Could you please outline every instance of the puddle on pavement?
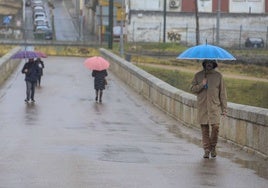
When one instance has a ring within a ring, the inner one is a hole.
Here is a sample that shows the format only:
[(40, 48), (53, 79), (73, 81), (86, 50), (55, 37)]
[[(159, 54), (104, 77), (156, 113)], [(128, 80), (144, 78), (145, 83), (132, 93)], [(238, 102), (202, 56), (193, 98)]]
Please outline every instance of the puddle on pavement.
[(232, 161), (241, 165), (242, 167), (251, 169), (255, 171), (257, 175), (258, 175), (263, 178), (268, 179), (268, 167), (267, 163), (268, 163), (267, 161), (255, 161), (245, 160), (237, 158), (233, 160)]

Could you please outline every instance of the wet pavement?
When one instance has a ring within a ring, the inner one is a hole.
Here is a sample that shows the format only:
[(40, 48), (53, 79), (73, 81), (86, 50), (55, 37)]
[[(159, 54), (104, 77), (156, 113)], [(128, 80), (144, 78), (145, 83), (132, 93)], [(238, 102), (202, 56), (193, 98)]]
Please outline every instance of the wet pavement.
[(84, 68), (83, 62), (86, 58), (66, 57), (51, 57), (44, 59), (45, 67), (41, 87), (36, 89), (36, 104), (25, 104), (25, 87), (24, 76), (20, 73), (23, 63), (5, 84), (0, 89), (0, 188), (76, 188), (80, 187), (99, 188), (176, 188), (180, 187), (195, 188), (215, 187), (226, 188), (266, 188), (268, 184), (268, 162), (256, 156), (243, 152), (239, 148), (220, 140), (219, 145), (219, 156), (215, 159), (203, 159), (199, 131), (182, 126), (179, 122), (169, 117), (157, 109), (119, 80), (109, 71), (108, 86), (104, 92), (103, 103), (99, 104), (94, 101), (93, 79), (90, 71)]

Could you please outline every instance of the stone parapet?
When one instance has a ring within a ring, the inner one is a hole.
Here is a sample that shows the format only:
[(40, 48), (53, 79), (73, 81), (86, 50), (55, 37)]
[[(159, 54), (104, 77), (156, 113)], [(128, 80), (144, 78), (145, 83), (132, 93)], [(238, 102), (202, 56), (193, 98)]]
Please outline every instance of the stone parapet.
[[(146, 72), (120, 57), (104, 49), (99, 49), (103, 57), (110, 61), (111, 64), (109, 69), (118, 77), (153, 104), (164, 112), (183, 123), (186, 126), (198, 128), (200, 129), (200, 125), (197, 124), (197, 119), (196, 96), (178, 89), (174, 87)], [(268, 159), (268, 109), (232, 103), (228, 102), (228, 116), (221, 119), (220, 136), (228, 141), (237, 145), (250, 152), (256, 153)]]
[(0, 85), (8, 78), (13, 71), (19, 64), (21, 60), (19, 59), (11, 59), (11, 56), (17, 52), (21, 49), (20, 47), (16, 47), (9, 52), (3, 56), (1, 57), (0, 62)]

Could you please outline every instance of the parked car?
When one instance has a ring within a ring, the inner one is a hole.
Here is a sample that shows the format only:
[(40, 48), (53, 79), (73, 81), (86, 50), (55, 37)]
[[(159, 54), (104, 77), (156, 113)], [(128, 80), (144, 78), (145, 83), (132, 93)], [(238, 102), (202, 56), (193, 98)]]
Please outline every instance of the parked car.
[(38, 25), (35, 27), (35, 31), (45, 31), (49, 30), (49, 29), (48, 25)]
[(33, 19), (35, 19), (39, 17), (45, 19), (47, 19), (46, 14), (47, 13), (41, 12), (38, 12), (34, 13)]
[(44, 13), (42, 14), (46, 15), (46, 11), (43, 9), (35, 9), (33, 12), (33, 16), (38, 13)]
[(45, 7), (41, 6), (37, 6), (33, 8), (33, 12), (42, 11), (42, 12), (46, 12), (45, 9)]
[(42, 21), (40, 21), (36, 22), (36, 25), (34, 27), (34, 31), (38, 30), (42, 30), (50, 28), (49, 27), (47, 23)]
[(44, 36), (45, 34), (45, 39), (48, 40), (52, 40), (53, 38), (53, 32), (50, 30), (46, 30)]
[(42, 21), (48, 25), (48, 19), (45, 17), (46, 18), (42, 17), (38, 17), (34, 19), (34, 25), (37, 25), (36, 22)]
[(39, 39), (52, 40), (53, 38), (53, 33), (51, 29), (46, 26), (37, 26), (35, 32), (34, 31), (35, 38)]
[(245, 42), (245, 47), (259, 48), (263, 48), (264, 46), (264, 40), (262, 38), (258, 37), (248, 37)]
[(44, 4), (42, 0), (33, 0), (31, 3), (32, 8), (34, 8), (36, 6), (43, 6)]

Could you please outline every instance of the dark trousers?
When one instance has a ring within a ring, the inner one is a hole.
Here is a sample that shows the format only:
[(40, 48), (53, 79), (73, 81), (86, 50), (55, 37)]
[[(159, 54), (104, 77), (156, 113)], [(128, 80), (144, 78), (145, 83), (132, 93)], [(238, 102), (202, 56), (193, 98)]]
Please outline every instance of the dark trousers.
[(29, 100), (30, 99), (34, 99), (35, 90), (36, 82), (28, 81), (26, 81), (26, 99)]
[(38, 76), (37, 85), (40, 86), (41, 82), (41, 75)]

